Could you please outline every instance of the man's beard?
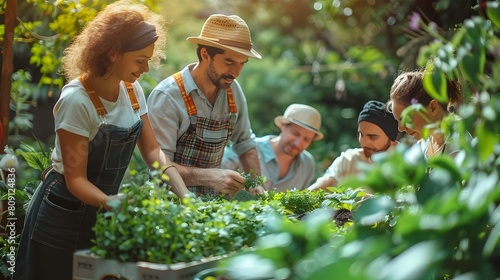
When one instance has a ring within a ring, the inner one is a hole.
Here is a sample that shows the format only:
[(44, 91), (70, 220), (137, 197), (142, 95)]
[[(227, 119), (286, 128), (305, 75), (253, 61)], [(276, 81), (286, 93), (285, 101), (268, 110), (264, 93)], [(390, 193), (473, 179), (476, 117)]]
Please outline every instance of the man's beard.
[(213, 67), (213, 62), (210, 62), (210, 63), (207, 69), (207, 75), (208, 77), (216, 88), (221, 89), (226, 89), (230, 87), (231, 83), (225, 84), (227, 83), (222, 83), (221, 81), (225, 79), (233, 79), (235, 78), (231, 75), (221, 75), (219, 76), (215, 70), (214, 65)]
[(363, 148), (363, 152), (367, 158), (371, 158), (372, 155), (376, 153), (385, 151), (389, 149), (391, 145), (391, 143), (390, 139), (388, 139), (386, 144), (383, 147), (383, 148), (377, 150), (373, 149)]
[[(294, 157), (298, 156), (302, 151), (301, 152), (299, 149), (293, 147), (293, 145), (286, 143), (279, 143), (283, 152), (288, 155)], [(299, 151), (297, 152), (296, 152), (298, 149)]]

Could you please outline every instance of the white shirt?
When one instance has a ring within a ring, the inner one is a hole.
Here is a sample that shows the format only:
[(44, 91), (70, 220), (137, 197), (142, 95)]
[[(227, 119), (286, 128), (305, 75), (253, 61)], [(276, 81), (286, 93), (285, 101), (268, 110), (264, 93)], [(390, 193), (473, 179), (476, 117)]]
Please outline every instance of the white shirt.
[[(60, 98), (54, 107), (53, 112), (55, 120), (55, 131), (62, 129), (75, 134), (88, 138), (90, 142), (97, 133), (102, 121), (98, 115), (95, 107), (80, 81), (75, 79), (63, 87)], [(114, 103), (101, 98), (103, 104), (107, 111), (105, 118), (107, 123), (122, 127), (130, 127), (138, 121), (142, 115), (146, 114), (148, 110), (144, 93), (140, 84), (136, 81), (133, 85), (140, 107), (139, 112), (134, 112), (124, 83), (120, 83), (120, 90), (118, 98)], [(62, 160), (61, 149), (58, 137), (56, 132), (55, 147), (52, 152), (52, 160), (54, 169), (59, 173), (64, 174), (64, 170)]]
[(349, 149), (341, 153), (341, 155), (335, 159), (331, 165), (324, 174), (334, 178), (338, 182), (339, 182), (347, 177), (355, 175), (359, 173), (359, 165), (363, 163), (366, 164), (372, 164), (371, 159), (366, 157), (364, 153), (362, 148), (352, 148), (354, 149)]

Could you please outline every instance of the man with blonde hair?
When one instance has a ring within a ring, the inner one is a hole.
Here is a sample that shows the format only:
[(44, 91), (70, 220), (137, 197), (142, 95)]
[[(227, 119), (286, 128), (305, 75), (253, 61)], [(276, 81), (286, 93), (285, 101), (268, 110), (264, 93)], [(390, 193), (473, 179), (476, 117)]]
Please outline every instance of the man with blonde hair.
[[(316, 109), (310, 106), (302, 104), (291, 104), (285, 111), (284, 116), (277, 116), (274, 120), (275, 125), (282, 131), (278, 136), (272, 135), (256, 138), (257, 148), (259, 155), (262, 175), (268, 179), (264, 185), (267, 190), (285, 191), (288, 189), (303, 189), (311, 184), (315, 175), (315, 162), (313, 156), (306, 150), (313, 141), (321, 140), (324, 137), (320, 130), (321, 126), (321, 115)], [(236, 155), (228, 148), (226, 148), (222, 164), (222, 168), (227, 168), (236, 170), (242, 167)]]

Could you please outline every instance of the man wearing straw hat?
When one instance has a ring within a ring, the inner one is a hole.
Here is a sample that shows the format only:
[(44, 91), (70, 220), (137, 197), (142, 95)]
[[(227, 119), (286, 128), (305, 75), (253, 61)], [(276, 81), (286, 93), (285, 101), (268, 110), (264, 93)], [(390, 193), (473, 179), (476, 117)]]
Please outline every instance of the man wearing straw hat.
[(309, 190), (325, 189), (328, 187), (335, 187), (342, 180), (350, 176), (353, 176), (359, 173), (359, 168), (360, 164), (372, 164), (371, 157), (376, 153), (382, 152), (386, 151), (397, 144), (398, 130), (398, 123), (392, 114), (386, 111), (386, 106), (383, 102), (372, 100), (365, 103), (363, 108), (358, 117), (358, 138), (361, 148), (357, 148), (349, 149), (341, 153), (333, 162), (322, 177), (318, 178), (314, 184), (308, 187)]
[[(321, 123), (321, 115), (316, 109), (310, 106), (302, 104), (291, 104), (285, 111), (284, 116), (277, 116), (274, 120), (275, 125), (282, 131), (278, 136), (272, 135), (256, 138), (257, 148), (259, 155), (262, 173), (267, 179), (265, 185), (266, 189), (284, 192), (288, 189), (303, 189), (309, 186), (312, 182), (315, 176), (315, 162), (313, 156), (306, 150), (312, 142), (323, 139), (323, 135), (320, 131)], [(236, 170), (241, 167), (238, 157), (230, 149), (226, 148), (221, 167)]]
[(199, 36), (186, 38), (189, 42), (198, 45), (197, 52), (199, 62), (191, 64), (158, 84), (148, 98), (151, 124), (162, 150), (172, 160), (190, 190), (198, 195), (207, 194), (215, 195), (221, 193), (232, 195), (244, 188), (245, 178), (233, 170), (219, 169), (225, 147), (230, 141), (235, 152), (243, 163), (244, 171), (248, 173), (252, 170), (253, 174), (260, 175), (260, 168), (255, 143), (251, 136), (251, 130), (246, 99), (241, 87), (236, 80), (249, 57), (261, 59), (261, 55), (252, 48), (251, 34), (247, 25), (239, 16), (231, 15), (214, 14), (207, 19)]

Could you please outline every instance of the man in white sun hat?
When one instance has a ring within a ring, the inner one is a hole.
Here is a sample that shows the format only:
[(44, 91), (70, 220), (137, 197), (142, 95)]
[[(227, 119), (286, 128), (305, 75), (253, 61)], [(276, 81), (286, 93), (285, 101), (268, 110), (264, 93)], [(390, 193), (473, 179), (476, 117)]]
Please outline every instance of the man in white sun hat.
[(233, 170), (219, 169), (225, 147), (230, 141), (235, 152), (243, 163), (244, 171), (248, 173), (252, 170), (253, 174), (260, 175), (260, 168), (255, 143), (251, 136), (251, 130), (246, 99), (237, 79), (249, 57), (261, 59), (261, 55), (253, 49), (249, 27), (239, 16), (231, 15), (214, 14), (207, 19), (199, 36), (186, 38), (189, 42), (198, 45), (197, 54), (199, 61), (190, 65), (159, 83), (148, 97), (148, 104), (151, 124), (162, 150), (173, 162), (190, 190), (199, 195), (207, 194), (216, 195), (222, 193), (232, 195), (244, 188), (245, 178)]
[[(321, 115), (316, 109), (310, 106), (302, 104), (291, 104), (285, 111), (284, 116), (277, 116), (273, 121), (281, 131), (278, 136), (272, 135), (267, 135), (262, 137), (256, 138), (257, 148), (259, 155), (262, 175), (266, 177), (267, 181), (264, 185), (267, 190), (285, 191), (288, 189), (303, 189), (309, 186), (315, 177), (315, 162), (313, 156), (306, 150), (310, 145), (314, 141), (323, 139), (323, 135), (320, 130), (321, 126)], [(242, 167), (237, 156), (228, 147), (226, 149), (221, 167), (236, 170)]]

